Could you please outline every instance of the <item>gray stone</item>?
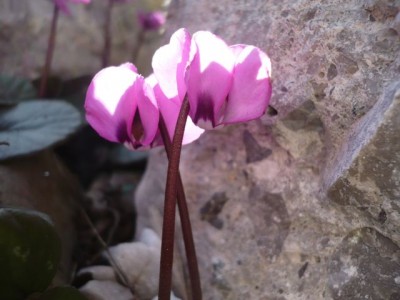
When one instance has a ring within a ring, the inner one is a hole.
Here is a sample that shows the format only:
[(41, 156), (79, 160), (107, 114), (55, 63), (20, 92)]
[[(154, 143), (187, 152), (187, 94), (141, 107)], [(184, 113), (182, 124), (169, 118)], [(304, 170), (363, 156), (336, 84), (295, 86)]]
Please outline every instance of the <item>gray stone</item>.
[[(142, 231), (137, 241), (126, 243), (121, 243), (115, 246), (109, 248), (109, 252), (104, 253), (105, 256), (111, 255), (113, 259), (109, 261), (113, 264), (115, 263), (124, 274), (127, 279), (129, 286), (133, 288), (136, 296), (140, 299), (151, 299), (158, 295), (159, 266), (160, 264), (160, 255), (161, 241), (158, 235), (151, 229), (145, 228)], [(173, 276), (173, 285), (175, 290), (181, 295), (185, 295), (182, 273), (175, 269)]]
[(125, 287), (113, 281), (107, 281), (91, 280), (82, 287), (80, 288), (80, 292), (85, 296), (86, 296), (88, 300), (107, 300), (111, 299), (118, 300), (134, 300), (132, 293)]
[(355, 229), (346, 236), (333, 255), (328, 267), (329, 273), (329, 286), (332, 291), (333, 299), (372, 299), (377, 300), (394, 299), (398, 299), (400, 287), (400, 248), (389, 239), (372, 228)]
[[(268, 53), (272, 62), (273, 95), (271, 103), (278, 114), (267, 114), (259, 120), (208, 131), (195, 142), (182, 148), (181, 170), (189, 207), (199, 259), (204, 299), (361, 299), (357, 293), (370, 299), (397, 299), (400, 292), (398, 273), (399, 222), (398, 185), (399, 176), (398, 138), (399, 122), (397, 77), (400, 64), (400, 47), (398, 11), (400, 1), (382, 0), (365, 1), (351, 0), (325, 1), (314, 0), (238, 1), (189, 0), (172, 2), (168, 36), (179, 27), (186, 27), (193, 33), (199, 30), (212, 30), (230, 44), (245, 43), (256, 45)], [(138, 213), (138, 229), (149, 226), (160, 232), (166, 169), (166, 155), (161, 149), (154, 149), (151, 154), (146, 174), (136, 193)], [(183, 252), (180, 230), (177, 230), (178, 244), (177, 252), (182, 256)], [(358, 276), (349, 277), (347, 265), (357, 267)], [(361, 289), (363, 282), (362, 277), (374, 288)], [(357, 262), (357, 253), (363, 259)]]
[(348, 139), (333, 161), (325, 176), (325, 185), (329, 186), (328, 193), (330, 199), (344, 208), (356, 208), (367, 221), (399, 242), (400, 236), (398, 229), (400, 225), (400, 142), (399, 136), (400, 122), (400, 81), (389, 87), (382, 98), (354, 128), (349, 134)]

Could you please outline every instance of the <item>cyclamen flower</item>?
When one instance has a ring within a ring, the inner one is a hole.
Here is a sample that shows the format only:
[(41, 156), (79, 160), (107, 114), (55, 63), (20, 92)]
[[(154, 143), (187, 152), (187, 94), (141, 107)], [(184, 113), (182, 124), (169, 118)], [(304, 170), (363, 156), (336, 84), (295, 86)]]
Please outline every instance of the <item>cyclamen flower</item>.
[(63, 12), (66, 14), (70, 14), (70, 11), (67, 3), (69, 2), (78, 3), (89, 4), (91, 0), (53, 0), (55, 5)]
[(95, 75), (88, 89), (85, 102), (86, 118), (89, 124), (97, 131), (99, 135), (108, 140), (114, 142), (122, 143), (130, 149), (136, 149), (142, 147), (150, 147), (154, 140), (158, 130), (159, 112), (152, 88), (147, 84), (142, 76), (137, 73), (136, 67), (133, 64), (128, 63), (115, 67), (108, 67), (102, 70)]
[(170, 43), (158, 49), (153, 57), (153, 69), (160, 87), (168, 98), (182, 102), (186, 93), (190, 104), (190, 115), (195, 123), (206, 128), (226, 124), (249, 121), (260, 117), (264, 114), (271, 96), (271, 85), (270, 81), (271, 65), (268, 56), (256, 47), (247, 45), (239, 45), (229, 46), (221, 39), (209, 32), (199, 31), (191, 37), (186, 29), (180, 29), (172, 35)]
[(165, 23), (166, 21), (166, 17), (165, 13), (161, 11), (143, 12), (139, 11), (141, 12), (138, 12), (138, 19), (139, 23), (143, 30), (157, 30), (161, 28)]
[[(177, 118), (180, 108), (179, 104), (173, 102), (168, 99), (158, 87), (158, 83), (154, 76), (150, 76), (145, 79), (137, 73), (137, 68), (132, 64), (126, 63), (119, 66), (107, 67), (96, 74), (91, 83), (88, 89), (85, 102), (86, 118), (88, 122), (98, 134), (109, 141), (121, 143), (130, 149), (147, 148), (162, 145), (162, 139), (158, 130), (159, 122), (159, 110), (163, 113), (165, 123), (171, 140), (174, 132)], [(184, 144), (190, 143), (199, 137), (204, 131), (196, 126), (188, 118), (183, 143)]]

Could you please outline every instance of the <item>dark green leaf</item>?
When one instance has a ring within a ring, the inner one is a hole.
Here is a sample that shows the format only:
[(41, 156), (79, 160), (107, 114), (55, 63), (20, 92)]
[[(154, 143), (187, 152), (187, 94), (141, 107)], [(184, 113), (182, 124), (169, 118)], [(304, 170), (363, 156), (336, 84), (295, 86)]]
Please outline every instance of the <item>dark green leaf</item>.
[(60, 100), (33, 100), (28, 102), (24, 102), (12, 107), (4, 108), (0, 108), (0, 159), (5, 159), (16, 156), (29, 154), (46, 148), (64, 139), (78, 128), (81, 123), (81, 115), (72, 105)]
[(15, 300), (22, 300), (32, 293), (42, 291), (47, 288), (57, 271), (61, 255), (61, 241), (55, 229), (48, 216), (42, 213), (33, 210), (14, 208), (0, 208), (0, 299)]
[(0, 104), (5, 105), (10, 105), (15, 104), (23, 100), (34, 98), (36, 97), (36, 91), (34, 87), (29, 80), (21, 78), (9, 76), (4, 74), (0, 74)]

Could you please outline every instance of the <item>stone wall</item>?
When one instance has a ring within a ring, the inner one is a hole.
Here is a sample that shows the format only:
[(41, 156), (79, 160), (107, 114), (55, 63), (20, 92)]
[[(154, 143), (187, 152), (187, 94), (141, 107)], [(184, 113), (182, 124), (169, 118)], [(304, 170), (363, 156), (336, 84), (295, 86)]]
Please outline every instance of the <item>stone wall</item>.
[[(272, 61), (273, 92), (272, 105), (279, 113), (275, 116), (266, 115), (259, 120), (246, 124), (226, 127), (207, 132), (193, 144), (184, 147), (181, 168), (190, 208), (198, 254), (205, 299), (400, 299), (400, 148), (398, 134), (400, 126), (400, 30), (399, 1), (381, 0), (235, 0), (174, 0), (170, 6), (171, 18), (167, 37), (177, 28), (186, 27), (193, 33), (198, 30), (211, 30), (225, 39), (229, 44), (242, 43), (254, 44), (269, 54)], [(166, 158), (162, 150), (153, 150), (147, 172), (136, 196), (139, 220), (138, 230), (148, 225), (160, 231), (165, 176)], [(183, 253), (182, 244), (178, 250)]]

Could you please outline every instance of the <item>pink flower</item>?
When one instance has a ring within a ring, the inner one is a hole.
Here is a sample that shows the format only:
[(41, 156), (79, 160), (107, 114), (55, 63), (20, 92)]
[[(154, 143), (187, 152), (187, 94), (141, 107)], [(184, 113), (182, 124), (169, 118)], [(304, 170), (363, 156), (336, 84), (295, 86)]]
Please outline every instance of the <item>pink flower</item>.
[(271, 94), (271, 85), (270, 81), (271, 65), (268, 56), (259, 49), (253, 46), (243, 45), (228, 46), (224, 41), (210, 32), (200, 31), (194, 34), (192, 39), (186, 29), (179, 29), (172, 36), (169, 44), (164, 46), (157, 50), (153, 57), (153, 70), (161, 89), (169, 99), (181, 103), (186, 93), (190, 104), (190, 116), (196, 124), (205, 127), (215, 127), (222, 124), (228, 124), (248, 121), (261, 117), (264, 113), (269, 102)]
[(78, 3), (89, 4), (91, 0), (54, 0), (55, 5), (63, 12), (66, 14), (70, 14), (70, 11), (67, 3), (69, 2)]
[(166, 21), (166, 17), (164, 12), (160, 11), (153, 11), (151, 12), (138, 12), (138, 20), (143, 30), (157, 30), (162, 27), (165, 23)]
[[(116, 67), (107, 67), (96, 74), (88, 89), (85, 102), (86, 118), (88, 122), (99, 135), (112, 142), (122, 143), (130, 149), (146, 148), (163, 145), (159, 130), (159, 111), (161, 111), (171, 140), (172, 140), (181, 103), (167, 98), (158, 85), (158, 83), (153, 74), (145, 79), (137, 73), (137, 68), (132, 64), (126, 63)], [(183, 140), (183, 144), (188, 144), (195, 140), (205, 131), (195, 125), (188, 117)]]
[(154, 141), (158, 130), (159, 112), (156, 100), (152, 88), (147, 84), (142, 76), (138, 74), (135, 66), (129, 63), (125, 63), (117, 67), (107, 67), (96, 74), (91, 83), (88, 89), (85, 102), (86, 118), (88, 122), (98, 133), (101, 136), (109, 141), (122, 143), (130, 149), (136, 149), (142, 147), (150, 147)]
[[(144, 80), (148, 83), (153, 89), (158, 105), (160, 112), (163, 117), (166, 126), (169, 134), (170, 140), (172, 141), (181, 104), (178, 99), (169, 99), (163, 92), (160, 87), (154, 74), (152, 74)], [(199, 138), (204, 131), (205, 130), (195, 125), (190, 117), (187, 118), (182, 145), (188, 144)], [(161, 137), (157, 137), (157, 139), (162, 146)]]

